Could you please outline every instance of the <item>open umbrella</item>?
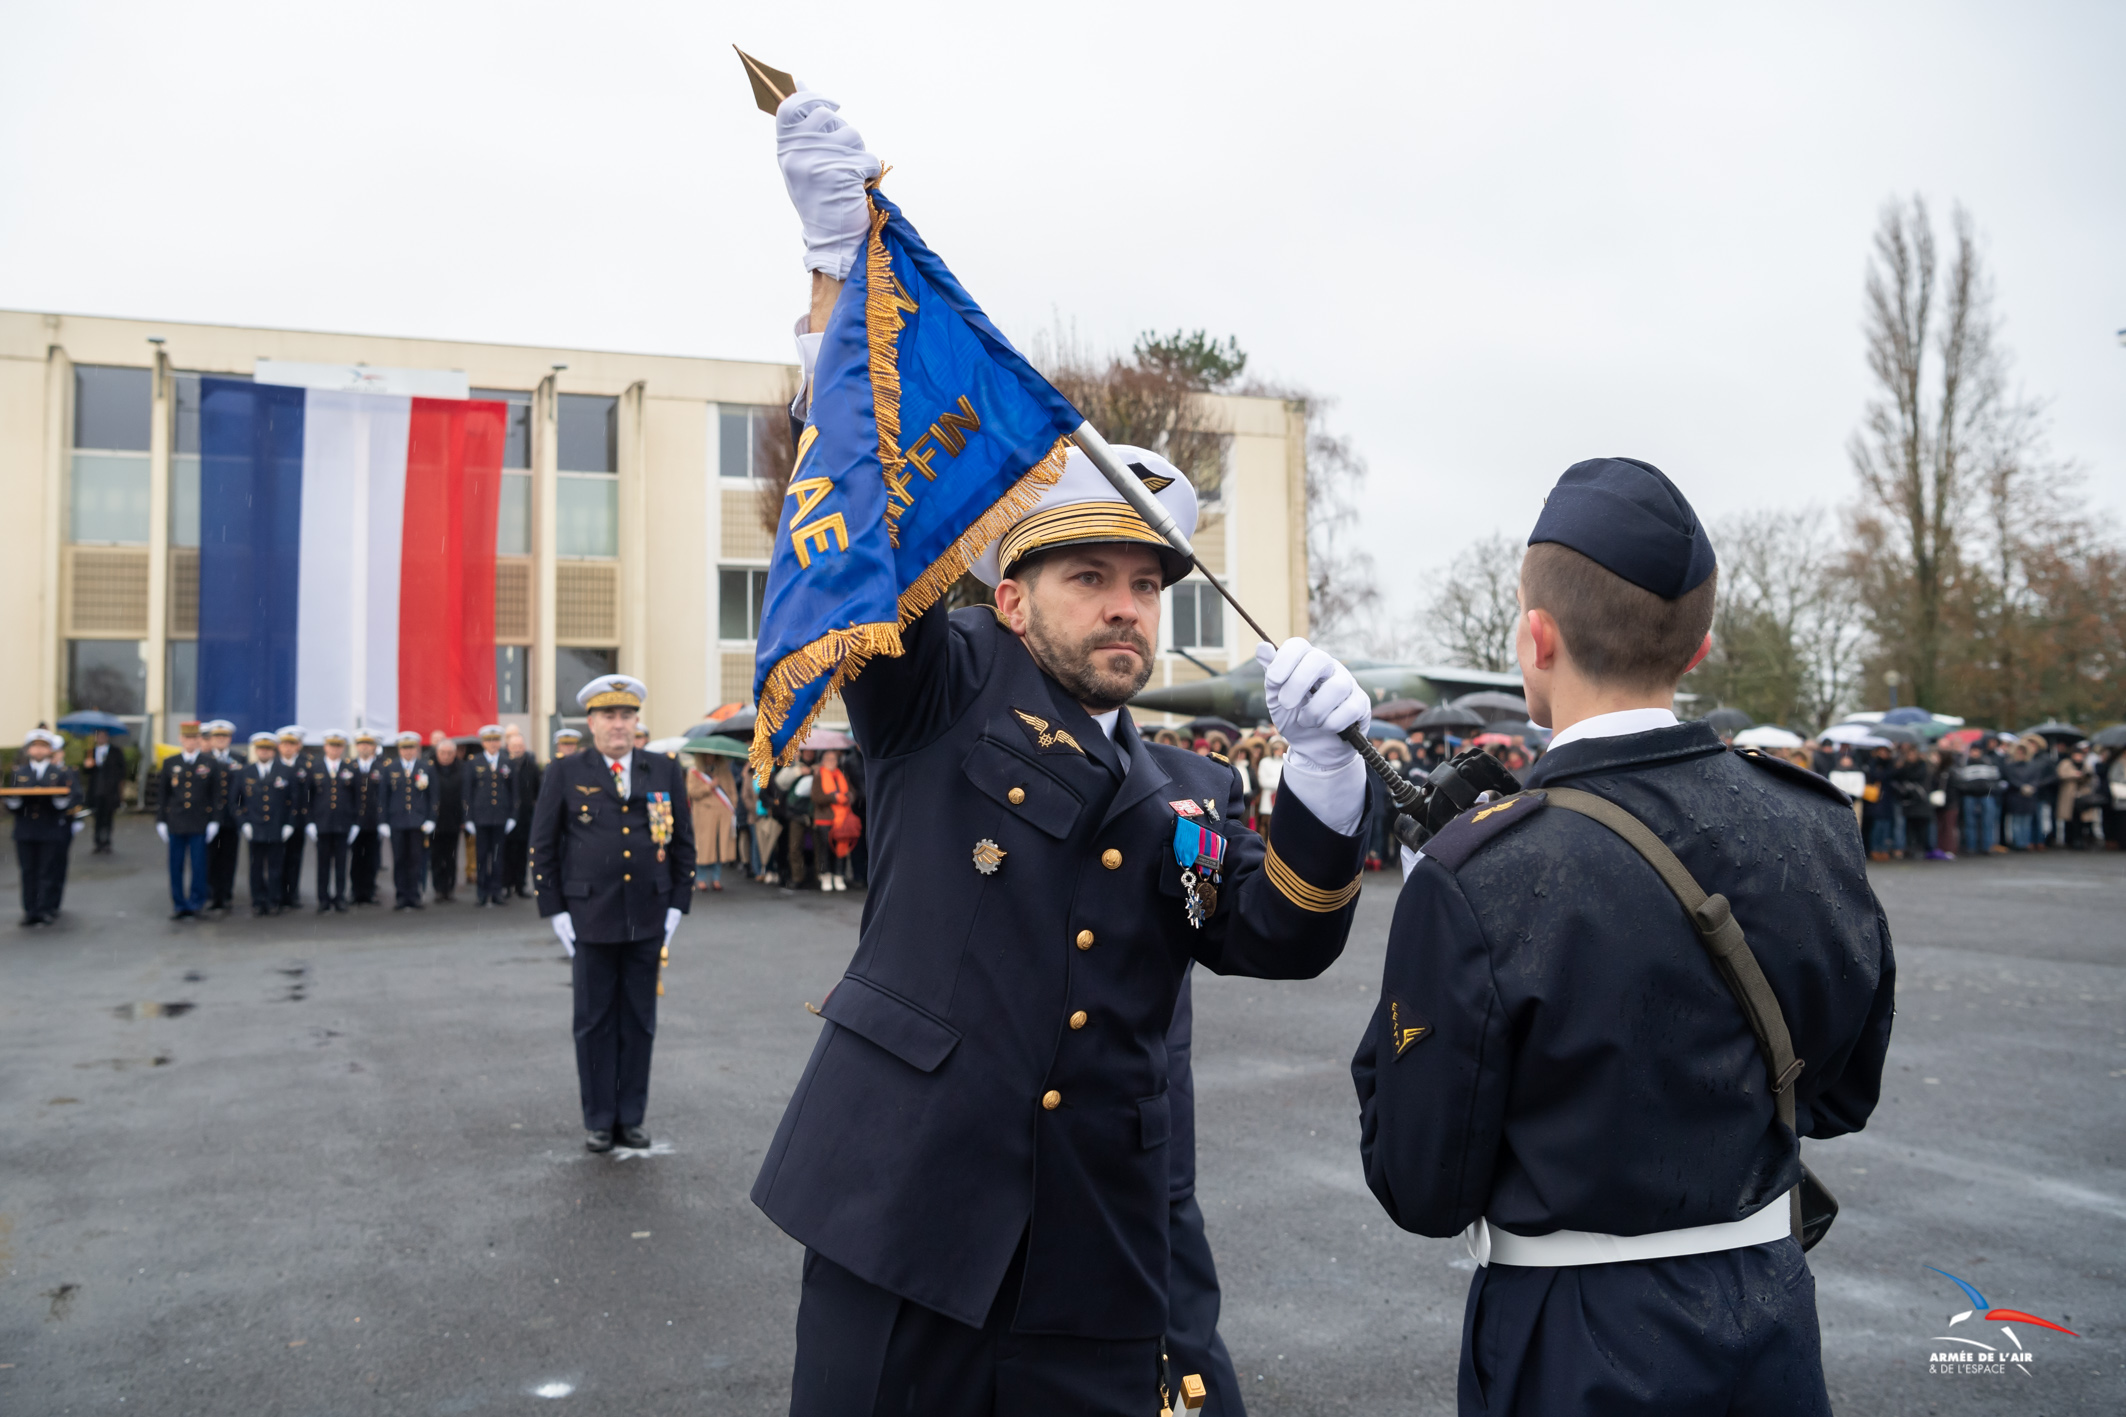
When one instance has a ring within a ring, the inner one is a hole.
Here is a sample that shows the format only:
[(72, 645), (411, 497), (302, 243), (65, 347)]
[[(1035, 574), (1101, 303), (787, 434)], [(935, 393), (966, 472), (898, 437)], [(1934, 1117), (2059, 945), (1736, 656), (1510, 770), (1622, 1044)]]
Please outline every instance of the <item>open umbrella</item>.
[(85, 735), (100, 730), (108, 733), (115, 737), (128, 735), (129, 731), (124, 722), (115, 715), (98, 710), (81, 710), (58, 719), (58, 729), (63, 732)]
[(683, 750), (688, 739), (683, 735), (653, 740), (644, 746), (646, 751), (671, 756)]
[(1801, 736), (1776, 725), (1757, 725), (1736, 733), (1732, 741), (1735, 746), (1775, 749), (1800, 747), (1804, 741)]
[(831, 729), (815, 729), (803, 742), (802, 749), (814, 751), (844, 751), (856, 746), (855, 740), (848, 735)]
[(1488, 731), (1477, 734), (1471, 741), (1474, 745), (1487, 747), (1494, 746), (1514, 747), (1523, 746), (1523, 740), (1511, 733), (1495, 731)]
[(1235, 742), (1243, 736), (1243, 730), (1228, 720), (1214, 716), (1203, 716), (1190, 720), (1181, 727), (1184, 732), (1194, 736), (1201, 736), (1214, 731), (1225, 734), (1229, 742)]
[(1457, 697), (1451, 701), (1452, 706), (1476, 712), (1486, 724), (1508, 718), (1525, 720), (1529, 709), (1524, 698), (1500, 691), (1477, 691)]
[(1704, 716), (1703, 720), (1719, 734), (1730, 737), (1753, 726), (1755, 722), (1752, 716), (1740, 709), (1729, 707), (1715, 708)]
[(1402, 723), (1424, 712), (1429, 706), (1423, 701), (1407, 698), (1395, 698), (1382, 701), (1373, 708), (1372, 715), (1375, 722), (1384, 721)]
[(1475, 729), (1484, 727), (1487, 721), (1482, 715), (1471, 709), (1455, 704), (1442, 704), (1427, 710), (1416, 718), (1409, 726), (1414, 730), (1449, 729)]
[(707, 731), (743, 740), (749, 740), (753, 734), (757, 715), (755, 711), (748, 709), (713, 724)]
[(1890, 739), (1878, 735), (1878, 725), (1871, 723), (1842, 723), (1825, 730), (1820, 736), (1822, 741), (1852, 746), (1869, 747), (1888, 746)]
[(1487, 732), (1508, 735), (1525, 743), (1541, 743), (1547, 741), (1550, 732), (1526, 720), (1503, 719), (1487, 724)]
[(741, 759), (748, 758), (750, 749), (746, 743), (721, 734), (712, 734), (689, 738), (683, 745), (681, 751), (691, 754), (704, 754)]
[(1880, 723), (1873, 726), (1873, 735), (1890, 743), (1903, 744), (1918, 744), (1923, 741), (1921, 735), (1908, 726)]
[(1381, 741), (1393, 740), (1407, 742), (1410, 736), (1408, 731), (1400, 725), (1375, 719), (1369, 726), (1367, 732), (1369, 739)]
[(2079, 742), (2087, 736), (2083, 731), (2069, 724), (2056, 720), (2049, 720), (2033, 727), (2023, 730), (2023, 736), (2037, 735), (2051, 742)]
[(2098, 733), (2090, 740), (2098, 747), (2108, 749), (2126, 747), (2126, 722), (2109, 726)]
[(1926, 723), (1932, 720), (1934, 716), (1929, 710), (1915, 706), (1905, 706), (1892, 709), (1884, 713), (1879, 721), (1884, 724), (1900, 726), (1912, 726)]

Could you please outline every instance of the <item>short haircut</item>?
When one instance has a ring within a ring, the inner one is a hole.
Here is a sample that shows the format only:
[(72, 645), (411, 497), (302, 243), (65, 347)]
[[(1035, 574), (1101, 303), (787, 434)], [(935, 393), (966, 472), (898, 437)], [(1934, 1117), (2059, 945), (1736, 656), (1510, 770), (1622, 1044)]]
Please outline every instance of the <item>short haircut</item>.
[(1677, 599), (1667, 600), (1611, 572), (1587, 556), (1558, 542), (1541, 542), (1528, 547), (1522, 563), (1520, 582), (1524, 610), (1543, 609), (1556, 619), (1566, 650), (1576, 667), (1591, 680), (1634, 690), (1672, 688), (1684, 675), (1712, 623), (1718, 570)]

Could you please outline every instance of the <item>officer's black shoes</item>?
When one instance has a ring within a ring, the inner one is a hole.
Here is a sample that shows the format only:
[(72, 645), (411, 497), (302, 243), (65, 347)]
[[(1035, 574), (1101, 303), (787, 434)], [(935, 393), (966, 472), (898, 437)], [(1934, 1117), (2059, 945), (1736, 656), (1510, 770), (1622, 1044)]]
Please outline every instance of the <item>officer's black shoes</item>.
[(609, 1131), (589, 1131), (586, 1135), (585, 1147), (588, 1152), (599, 1154), (610, 1152), (614, 1144), (613, 1134)]
[(316, 906), (315, 913), (322, 915), (331, 911), (333, 907), (330, 902), (321, 902)]
[(644, 1128), (638, 1125), (618, 1128), (616, 1133), (621, 1145), (633, 1150), (648, 1150), (651, 1145), (651, 1137)]
[(197, 912), (187, 909), (177, 909), (168, 917), (172, 921), (178, 921), (197, 918)]
[(41, 918), (33, 914), (26, 914), (19, 923), (19, 928), (32, 928), (42, 923)]
[(348, 905), (344, 902), (334, 902), (332, 909), (337, 913), (348, 913)]

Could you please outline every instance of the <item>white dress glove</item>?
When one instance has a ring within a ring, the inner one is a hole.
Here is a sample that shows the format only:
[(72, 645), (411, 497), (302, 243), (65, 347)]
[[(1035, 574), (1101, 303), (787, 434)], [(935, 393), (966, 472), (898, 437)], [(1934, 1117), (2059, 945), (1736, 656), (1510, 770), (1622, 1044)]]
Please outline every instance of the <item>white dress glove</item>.
[(282, 827), (281, 840), (284, 842), (292, 837), (294, 830), (293, 824), (287, 824)]
[(506, 835), (514, 830), (516, 823), (516, 818), (506, 819), (504, 830)]
[(1356, 830), (1363, 816), (1366, 796), (1365, 768), (1356, 751), (1338, 735), (1346, 727), (1356, 725), (1363, 731), (1370, 724), (1370, 699), (1345, 666), (1303, 638), (1293, 637), (1274, 651), (1266, 644), (1258, 645), (1256, 656), (1265, 669), (1265, 690), (1272, 718), (1289, 745), (1279, 788), (1293, 790), (1326, 827), (1346, 836)]
[(468, 835), (477, 836), (478, 829), (476, 824), (467, 821), (465, 829)]
[(305, 829), (306, 839), (312, 842), (317, 842), (319, 833), (314, 821), (313, 823), (306, 824)]
[(387, 841), (391, 839), (392, 829), (387, 825), (380, 824), (378, 831), (380, 840)]
[(358, 838), (361, 830), (358, 824), (350, 827), (347, 834), (347, 838), (350, 845)]
[(205, 839), (210, 845), (218, 835), (220, 827), (220, 822), (209, 822), (205, 831)]
[(881, 162), (866, 151), (860, 133), (839, 117), (837, 102), (802, 88), (781, 103), (777, 113), (777, 158), (791, 199), (802, 223), (806, 242), (805, 267), (837, 280), (845, 279), (868, 235), (871, 216), (864, 183), (880, 174)]
[(166, 823), (158, 822), (156, 825), (156, 832), (161, 841), (166, 845), (170, 842), (170, 834)]
[(423, 821), (421, 829), (424, 834), (432, 834), (435, 827), (435, 822), (432, 819)]
[(243, 839), (248, 842), (253, 840), (253, 832), (252, 825), (247, 822), (242, 824), (240, 829)]
[(86, 825), (86, 821), (76, 818), (72, 824), (72, 835), (78, 836)]
[(668, 947), (675, 935), (684, 913), (674, 906), (667, 910), (665, 922), (664, 937), (664, 944)]
[(566, 911), (551, 917), (551, 928), (571, 959), (575, 956), (576, 950), (575, 943), (576, 937), (571, 915)]

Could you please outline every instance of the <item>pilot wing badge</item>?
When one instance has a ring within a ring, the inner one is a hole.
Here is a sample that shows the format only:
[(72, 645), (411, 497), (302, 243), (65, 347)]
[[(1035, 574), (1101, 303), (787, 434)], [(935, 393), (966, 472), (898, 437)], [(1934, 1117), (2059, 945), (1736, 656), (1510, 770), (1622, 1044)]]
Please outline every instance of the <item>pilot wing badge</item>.
[(874, 187), (869, 193), (870, 233), (829, 318), (815, 368), (808, 423), (800, 436), (772, 552), (753, 679), (758, 711), (750, 764), (757, 777), (794, 758), (824, 704), (874, 656), (902, 654), (901, 631), (928, 610), (1062, 475), (1069, 435), (1085, 420), (1007, 341), (893, 203)]
[(1012, 711), (1036, 748), (1040, 752), (1073, 751), (1083, 756), (1084, 750), (1072, 734), (1064, 729), (1052, 727), (1047, 719), (1014, 707)]

